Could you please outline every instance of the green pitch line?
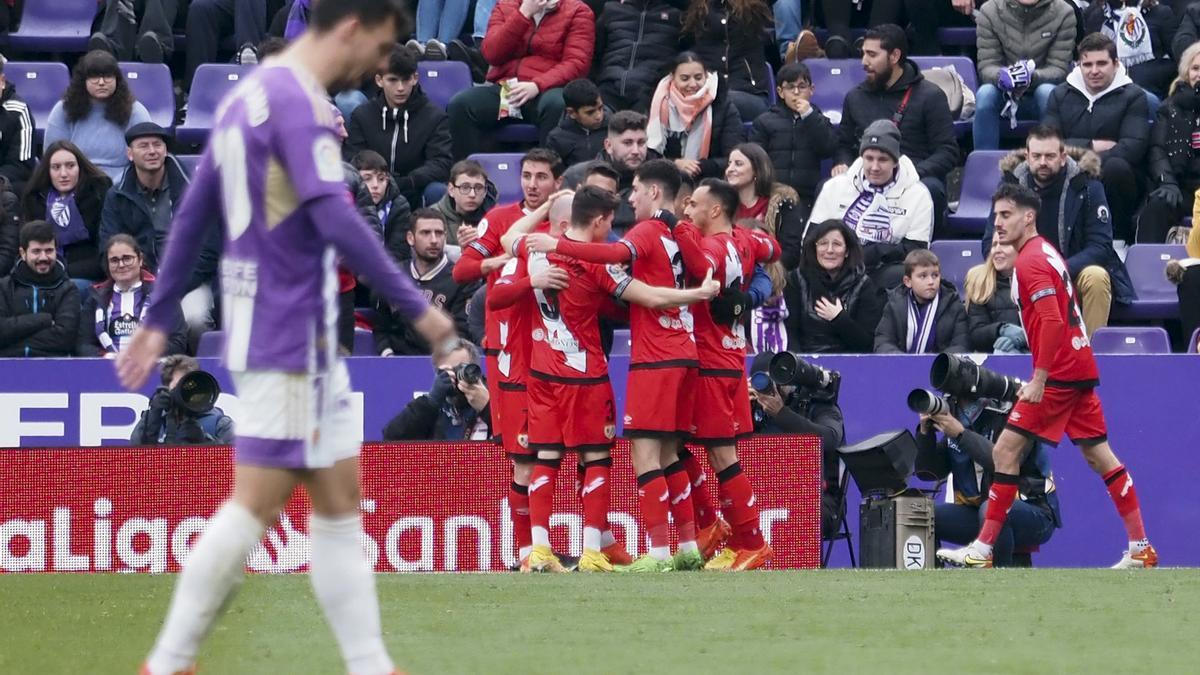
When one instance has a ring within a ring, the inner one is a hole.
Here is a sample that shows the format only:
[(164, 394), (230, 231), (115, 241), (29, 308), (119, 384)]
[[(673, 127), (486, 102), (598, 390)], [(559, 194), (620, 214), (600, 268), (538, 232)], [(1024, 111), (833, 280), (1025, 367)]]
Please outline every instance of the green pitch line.
[[(1138, 572), (1099, 570), (949, 570), (925, 573), (853, 571), (661, 574), (652, 576), (572, 575), (387, 575), (378, 577), (387, 643), (399, 667), (414, 675), (452, 673), (642, 673), (957, 672), (980, 673), (1111, 672), (1193, 672), (1200, 657), (1200, 569), (1164, 569)], [(2, 575), (0, 583), (0, 673), (133, 673), (153, 642), (176, 577), (137, 575)], [(200, 653), (201, 673), (344, 673), (332, 637), (315, 602), (306, 576), (251, 576)]]

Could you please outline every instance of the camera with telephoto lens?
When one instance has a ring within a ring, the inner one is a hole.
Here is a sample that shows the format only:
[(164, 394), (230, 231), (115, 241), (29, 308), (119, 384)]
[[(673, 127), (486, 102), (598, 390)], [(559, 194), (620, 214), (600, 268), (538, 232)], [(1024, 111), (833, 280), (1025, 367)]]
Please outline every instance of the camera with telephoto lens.
[(830, 370), (807, 362), (799, 356), (790, 352), (781, 352), (771, 359), (768, 370), (771, 380), (778, 386), (795, 386), (802, 395), (813, 400), (823, 400), (836, 402), (840, 389), (841, 376), (839, 372)]
[(991, 399), (1001, 404), (1010, 406), (1017, 401), (1017, 393), (1024, 383), (1019, 378), (1003, 375), (977, 364), (965, 357), (944, 352), (935, 357), (930, 372), (930, 385), (944, 393), (940, 394), (924, 389), (915, 389), (907, 396), (907, 404), (912, 411), (933, 416), (949, 411), (949, 397), (968, 400)]
[(197, 370), (188, 373), (181, 378), (170, 394), (173, 410), (184, 415), (192, 417), (201, 417), (213, 410), (221, 392), (220, 386), (214, 376), (202, 370)]
[(774, 391), (775, 386), (768, 372), (758, 371), (751, 374), (750, 379), (751, 386), (757, 393), (769, 393)]
[(949, 403), (946, 396), (924, 389), (913, 389), (907, 397), (907, 405), (913, 412), (933, 416), (950, 412)]
[(482, 371), (480, 365), (473, 363), (464, 363), (455, 366), (454, 372), (458, 381), (471, 385), (478, 384), (482, 378)]

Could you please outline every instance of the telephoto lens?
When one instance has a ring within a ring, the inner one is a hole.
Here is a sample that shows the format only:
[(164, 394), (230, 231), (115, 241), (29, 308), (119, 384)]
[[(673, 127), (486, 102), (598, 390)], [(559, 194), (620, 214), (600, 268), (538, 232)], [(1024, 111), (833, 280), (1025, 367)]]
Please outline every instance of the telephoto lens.
[(1003, 402), (1016, 403), (1018, 389), (1024, 384), (1018, 378), (1002, 375), (975, 363), (967, 358), (944, 352), (935, 357), (930, 373), (930, 382), (933, 387), (951, 395), (973, 400), (987, 398)]
[(822, 389), (827, 387), (837, 379), (838, 375), (833, 371), (817, 366), (808, 363), (794, 353), (782, 352), (772, 358), (769, 368), (770, 378), (778, 385), (795, 385), (802, 388), (813, 389)]
[(464, 363), (455, 367), (455, 373), (458, 380), (470, 385), (478, 384), (482, 377), (482, 372), (479, 364), (469, 363)]
[(944, 397), (934, 392), (923, 389), (913, 389), (907, 397), (907, 406), (914, 412), (932, 416), (941, 414), (945, 412), (949, 412), (949, 407)]
[(774, 389), (774, 384), (770, 376), (767, 372), (760, 371), (752, 373), (750, 377), (750, 383), (752, 388), (759, 393), (771, 393)]
[(206, 414), (213, 409), (221, 392), (218, 382), (212, 375), (204, 371), (193, 371), (183, 376), (172, 392), (172, 399), (176, 408), (183, 412), (196, 416), (200, 416)]

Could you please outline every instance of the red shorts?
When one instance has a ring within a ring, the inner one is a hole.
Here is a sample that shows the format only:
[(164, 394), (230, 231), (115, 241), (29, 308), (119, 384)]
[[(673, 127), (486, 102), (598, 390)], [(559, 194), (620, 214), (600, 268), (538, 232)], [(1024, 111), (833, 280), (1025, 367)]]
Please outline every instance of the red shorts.
[[(529, 447), (528, 398), (526, 390), (505, 389), (503, 384), (499, 390), (499, 395), (501, 420), (499, 428), (502, 439), (502, 445), (506, 453), (514, 455), (533, 455)], [(498, 408), (493, 405), (493, 411)]]
[(628, 438), (671, 438), (691, 435), (694, 431), (694, 407), (696, 383), (699, 377), (698, 369), (694, 367), (643, 368), (633, 365), (630, 369), (627, 381), (623, 435)]
[(574, 384), (541, 380), (535, 375), (530, 377), (528, 385), (529, 411), (529, 445), (532, 450), (567, 450), (580, 452), (611, 449), (615, 437), (615, 410), (611, 385), (607, 380), (598, 383)]
[(485, 356), (486, 372), (486, 380), (491, 406), (490, 412), (492, 425), (493, 437), (498, 443), (502, 443), (502, 428), (501, 391), (498, 386), (500, 381), (497, 356), (489, 354)]
[(1065, 433), (1076, 445), (1097, 443), (1107, 440), (1107, 430), (1100, 399), (1093, 388), (1081, 389), (1046, 387), (1041, 402), (1036, 404), (1017, 402), (1008, 419), (1007, 427), (1027, 437), (1040, 440), (1051, 445), (1057, 445)]
[(695, 390), (694, 429), (694, 441), (708, 447), (734, 444), (738, 438), (749, 435), (753, 432), (753, 425), (747, 380), (743, 374), (706, 374), (701, 370)]

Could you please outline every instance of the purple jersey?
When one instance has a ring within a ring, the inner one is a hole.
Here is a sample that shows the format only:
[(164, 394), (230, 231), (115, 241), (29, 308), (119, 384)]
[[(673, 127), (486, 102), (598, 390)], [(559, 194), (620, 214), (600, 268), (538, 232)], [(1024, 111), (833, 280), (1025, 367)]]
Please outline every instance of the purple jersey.
[(370, 279), (373, 289), (389, 300), (403, 317), (414, 320), (429, 306), (390, 259), (354, 208), (344, 178), (340, 146), (332, 130), (333, 116), (324, 89), (309, 75), (293, 65), (270, 65), (257, 68), (222, 102), (208, 146), (174, 222), (157, 287), (158, 302), (152, 304), (145, 322), (160, 329), (171, 326), (170, 308), (177, 306), (207, 226), (223, 222), (225, 239), (221, 270), (223, 327), (226, 333), (226, 365), (231, 372), (258, 369), (304, 372), (322, 372), (335, 360), (339, 285), (335, 265), (339, 253), (351, 270)]

